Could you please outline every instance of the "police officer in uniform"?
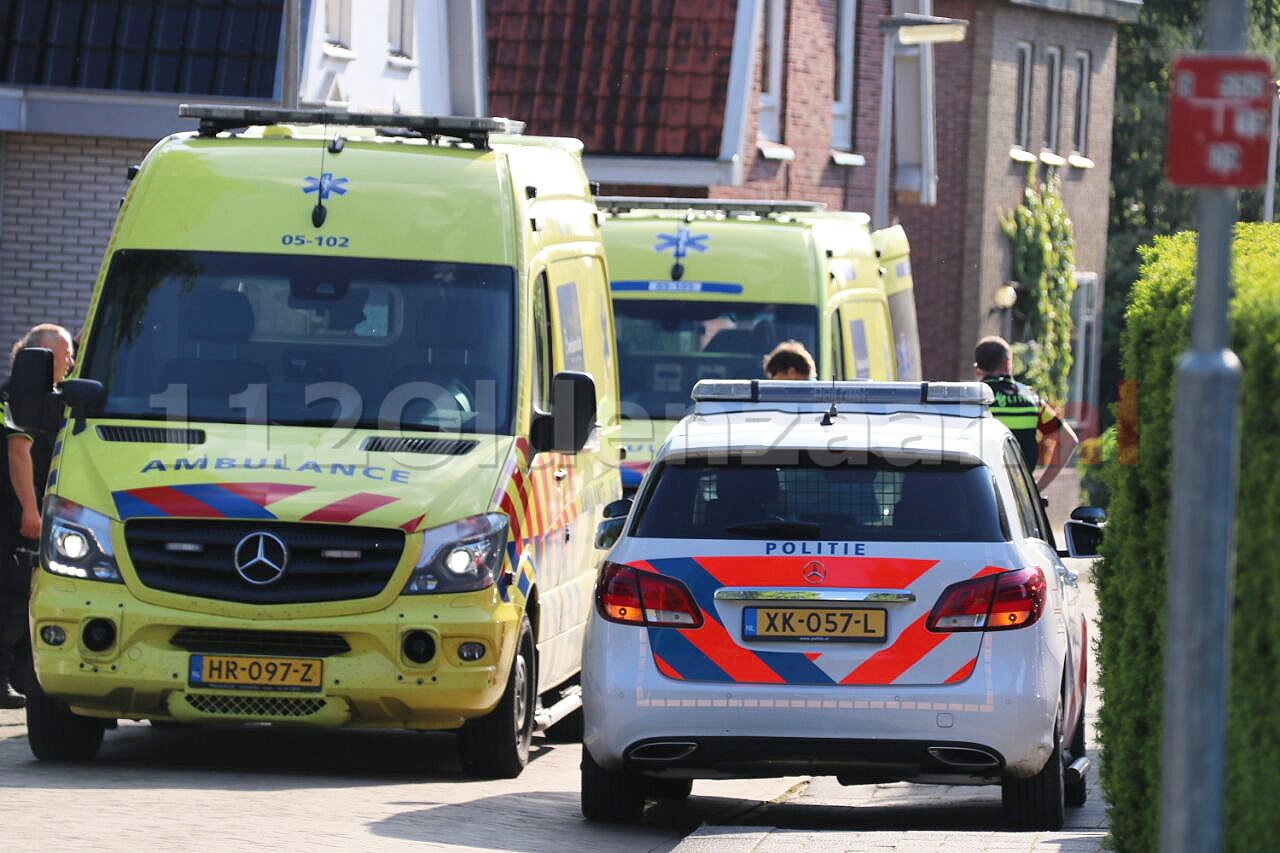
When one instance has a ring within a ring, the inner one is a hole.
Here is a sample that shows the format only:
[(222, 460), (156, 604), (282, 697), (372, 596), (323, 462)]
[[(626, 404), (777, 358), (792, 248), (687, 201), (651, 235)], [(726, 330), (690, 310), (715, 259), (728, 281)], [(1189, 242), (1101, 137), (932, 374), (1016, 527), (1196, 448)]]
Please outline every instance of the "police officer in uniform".
[(1046, 463), (1036, 483), (1042, 492), (1056, 477), (1078, 444), (1078, 437), (1052, 406), (1042, 401), (1035, 390), (1012, 377), (1012, 353), (1009, 344), (999, 336), (988, 336), (979, 341), (975, 349), (975, 375), (991, 387), (995, 400), (990, 412), (1009, 429), (1017, 441), (1029, 470), (1034, 471), (1042, 458)]
[[(52, 457), (52, 435), (33, 435), (15, 426), (5, 410), (6, 390), (0, 387), (0, 708), (22, 708), (25, 704), (23, 693), (32, 689), (28, 627), (28, 605), (41, 525), (40, 507)], [(60, 383), (74, 364), (72, 338), (65, 328), (52, 324), (41, 324), (31, 329), (13, 349), (13, 356), (24, 347), (43, 347), (53, 351), (55, 383)]]

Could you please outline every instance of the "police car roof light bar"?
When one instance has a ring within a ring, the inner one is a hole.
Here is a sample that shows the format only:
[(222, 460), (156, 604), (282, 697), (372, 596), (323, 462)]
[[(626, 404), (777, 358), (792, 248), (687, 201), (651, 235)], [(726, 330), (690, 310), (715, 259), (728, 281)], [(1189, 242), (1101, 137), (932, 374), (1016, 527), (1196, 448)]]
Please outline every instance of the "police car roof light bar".
[(390, 128), (425, 137), (442, 136), (456, 138), (480, 148), (488, 148), (490, 134), (521, 134), (524, 128), (523, 122), (502, 118), (484, 118), (449, 116), (433, 116), (337, 110), (198, 104), (181, 104), (178, 116), (198, 120), (200, 136), (212, 136), (224, 131), (257, 125), (290, 124), (346, 126)]
[(701, 380), (695, 385), (691, 397), (696, 402), (803, 404), (878, 404), (917, 405), (922, 404), (993, 405), (994, 397), (990, 387), (980, 382), (913, 382), (867, 381), (801, 382), (790, 380)]
[(763, 215), (775, 213), (821, 212), (826, 210), (826, 204), (818, 202), (779, 200), (750, 200), (661, 197), (613, 196), (601, 196), (596, 199), (597, 206), (609, 213), (622, 213), (634, 210), (656, 210), (679, 211), (691, 210), (722, 213), (726, 215)]

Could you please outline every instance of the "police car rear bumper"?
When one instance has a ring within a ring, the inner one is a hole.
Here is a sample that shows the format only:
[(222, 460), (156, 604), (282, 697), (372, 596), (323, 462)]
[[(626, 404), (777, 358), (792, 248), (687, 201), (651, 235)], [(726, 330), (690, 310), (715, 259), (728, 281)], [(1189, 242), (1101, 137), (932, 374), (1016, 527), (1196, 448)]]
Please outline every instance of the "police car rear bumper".
[(656, 738), (638, 742), (625, 749), (624, 765), (629, 769), (652, 775), (677, 776), (779, 777), (797, 775), (835, 775), (846, 785), (929, 779), (985, 784), (998, 781), (1004, 771), (1004, 756), (984, 745), (940, 739), (922, 740), (852, 739), (806, 737), (714, 737)]

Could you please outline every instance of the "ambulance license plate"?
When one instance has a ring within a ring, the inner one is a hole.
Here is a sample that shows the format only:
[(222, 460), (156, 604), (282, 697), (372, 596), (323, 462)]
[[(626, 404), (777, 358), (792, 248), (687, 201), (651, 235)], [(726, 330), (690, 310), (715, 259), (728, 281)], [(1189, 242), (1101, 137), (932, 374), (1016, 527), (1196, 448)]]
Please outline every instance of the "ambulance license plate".
[(318, 659), (192, 654), (189, 663), (189, 685), (193, 687), (244, 688), (289, 691), (319, 691), (322, 687), (323, 661)]
[(884, 642), (886, 638), (886, 614), (883, 609), (866, 608), (746, 607), (743, 612), (743, 638), (747, 640), (780, 640), (822, 642)]

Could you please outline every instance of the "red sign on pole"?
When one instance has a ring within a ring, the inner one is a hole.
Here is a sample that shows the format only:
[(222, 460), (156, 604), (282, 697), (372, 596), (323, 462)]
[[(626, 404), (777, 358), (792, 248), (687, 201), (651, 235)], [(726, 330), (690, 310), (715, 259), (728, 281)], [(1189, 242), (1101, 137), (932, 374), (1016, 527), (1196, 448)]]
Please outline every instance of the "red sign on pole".
[(1172, 67), (1165, 177), (1176, 186), (1210, 188), (1249, 188), (1266, 183), (1271, 112), (1276, 99), (1271, 65), (1267, 59), (1248, 56), (1192, 55), (1176, 57)]

